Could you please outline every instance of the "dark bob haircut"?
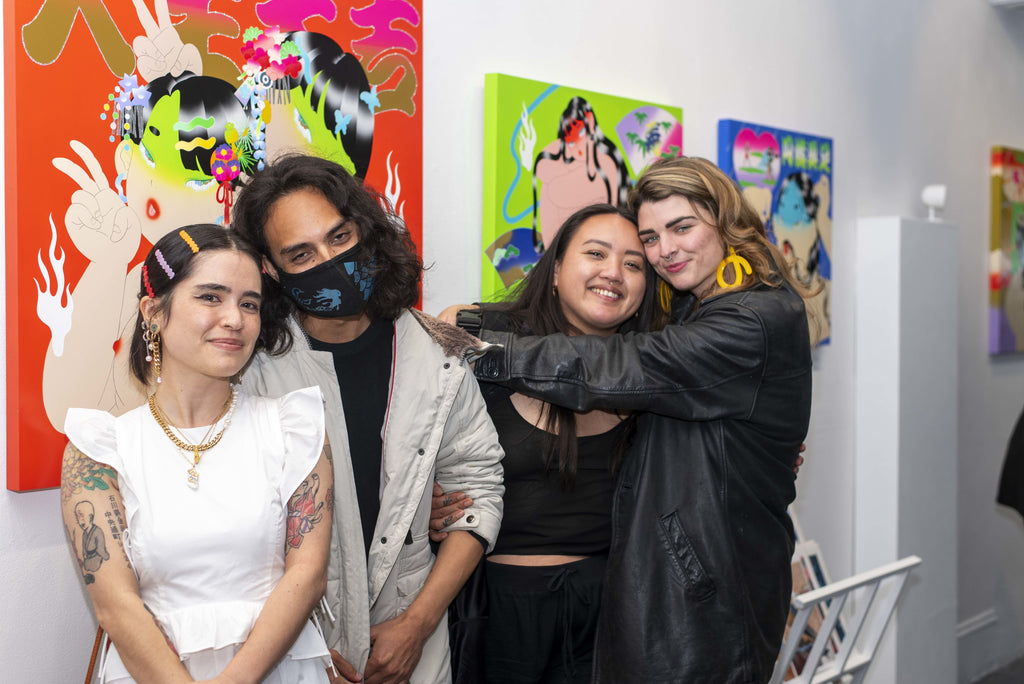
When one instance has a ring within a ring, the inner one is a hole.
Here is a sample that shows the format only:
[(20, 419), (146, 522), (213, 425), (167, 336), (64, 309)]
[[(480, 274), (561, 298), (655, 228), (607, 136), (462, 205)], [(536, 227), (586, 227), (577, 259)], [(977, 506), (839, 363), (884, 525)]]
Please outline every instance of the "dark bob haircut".
[[(170, 313), (174, 293), (178, 285), (194, 271), (196, 260), (206, 254), (225, 250), (238, 252), (250, 257), (258, 269), (261, 264), (260, 255), (246, 240), (233, 232), (212, 224), (196, 224), (182, 227), (198, 248), (195, 253), (178, 231), (172, 231), (156, 242), (147, 256), (141, 269), (138, 299), (150, 295), (159, 302), (159, 308)], [(140, 309), (137, 316), (130, 346), (129, 361), (131, 374), (147, 386), (151, 375), (151, 365), (144, 360), (147, 354), (142, 327), (144, 320)], [(266, 350), (272, 353), (279, 353), (290, 347), (291, 335), (280, 321), (266, 320), (261, 304), (261, 328), (254, 351)], [(170, 277), (158, 259), (158, 251), (174, 276)]]
[[(373, 258), (374, 288), (367, 305), (367, 312), (373, 319), (396, 319), (405, 309), (415, 305), (419, 297), (419, 285), (423, 268), (422, 262), (408, 233), (397, 218), (384, 209), (388, 204), (377, 192), (365, 186), (337, 163), (314, 156), (301, 154), (290, 154), (279, 158), (254, 175), (237, 196), (233, 209), (233, 228), (256, 247), (259, 252), (273, 262), (265, 235), (266, 222), (275, 203), (283, 197), (299, 190), (310, 189), (321, 193), (337, 210), (341, 216), (356, 223), (360, 245), (364, 248), (367, 258)], [(292, 306), (275, 281), (265, 276), (264, 295)]]

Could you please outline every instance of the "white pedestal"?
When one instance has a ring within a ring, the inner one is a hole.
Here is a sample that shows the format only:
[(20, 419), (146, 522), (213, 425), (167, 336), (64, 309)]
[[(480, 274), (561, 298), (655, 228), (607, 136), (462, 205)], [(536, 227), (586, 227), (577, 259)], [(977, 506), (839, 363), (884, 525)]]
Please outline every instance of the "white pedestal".
[(954, 683), (957, 675), (956, 608), (957, 584), (957, 284), (956, 226), (896, 217), (858, 220), (856, 247), (856, 302), (854, 562), (857, 573), (916, 553), (924, 562), (914, 571), (866, 680), (867, 684)]

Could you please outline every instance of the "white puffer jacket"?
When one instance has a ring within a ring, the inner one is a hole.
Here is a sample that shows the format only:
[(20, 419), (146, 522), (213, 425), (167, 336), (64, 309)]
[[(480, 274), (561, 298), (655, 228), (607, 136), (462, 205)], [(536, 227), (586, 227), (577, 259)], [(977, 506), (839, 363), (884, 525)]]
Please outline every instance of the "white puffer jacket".
[[(296, 320), (292, 320), (293, 348), (281, 357), (259, 353), (243, 376), (243, 385), (250, 393), (276, 397), (303, 387), (319, 385), (324, 395), (327, 431), (334, 455), (335, 477), (334, 525), (326, 599), (336, 619), (326, 635), (328, 644), (362, 673), (369, 654), (369, 627), (399, 615), (414, 601), (435, 562), (427, 541), (432, 485), (435, 480), (447, 491), (464, 491), (475, 502), (449, 530), (471, 530), (488, 541), (488, 552), (493, 546), (501, 523), (503, 486), (501, 461), (503, 453), (474, 378), (463, 359), (464, 343), (457, 330), (415, 310), (407, 310), (396, 320), (390, 394), (384, 429), (380, 508), (368, 561), (365, 551), (338, 382), (331, 353), (312, 351)], [(437, 684), (451, 681), (446, 620), (442, 621), (426, 643), (411, 683)]]

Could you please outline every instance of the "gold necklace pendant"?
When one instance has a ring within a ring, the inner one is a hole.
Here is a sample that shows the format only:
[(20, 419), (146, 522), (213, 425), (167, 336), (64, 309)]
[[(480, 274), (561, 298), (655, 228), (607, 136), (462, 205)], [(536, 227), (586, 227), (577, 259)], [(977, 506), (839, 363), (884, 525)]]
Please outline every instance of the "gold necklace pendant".
[[(233, 389), (220, 413), (203, 438), (199, 443), (193, 444), (175, 434), (154, 393), (148, 400), (149, 409), (152, 415), (165, 434), (178, 449), (182, 456), (187, 461), (191, 460), (190, 467), (187, 471), (187, 485), (194, 490), (198, 489), (199, 483), (199, 474), (197, 468), (203, 452), (211, 449), (219, 443), (230, 423), (237, 395)], [(210, 441), (206, 441), (219, 421), (226, 416), (226, 420), (220, 432)], [(187, 451), (192, 451), (192, 459), (187, 455)]]
[(188, 484), (191, 489), (197, 489), (199, 484), (199, 476), (197, 468), (200, 458), (199, 445), (193, 445), (193, 465), (188, 470)]

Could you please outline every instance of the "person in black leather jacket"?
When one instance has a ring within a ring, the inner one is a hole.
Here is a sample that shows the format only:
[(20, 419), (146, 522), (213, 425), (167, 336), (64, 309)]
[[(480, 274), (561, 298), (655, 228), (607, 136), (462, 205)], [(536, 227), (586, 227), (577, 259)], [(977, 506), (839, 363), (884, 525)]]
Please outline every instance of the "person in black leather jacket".
[(630, 196), (648, 259), (668, 286), (673, 323), (660, 332), (620, 334), (609, 337), (552, 335), (534, 338), (489, 330), (486, 314), (477, 333), (486, 342), (503, 345), (476, 362), (477, 377), (576, 411), (613, 408), (640, 411), (636, 442), (619, 475), (614, 498), (612, 540), (597, 639), (594, 677), (596, 682), (764, 682), (770, 678), (781, 642), (790, 600), (793, 527), (785, 511), (795, 496), (793, 467), (808, 426), (811, 402), (810, 337), (803, 299), (811, 295), (793, 276), (791, 263), (767, 240), (763, 224), (729, 178), (706, 159), (681, 158), (657, 162), (642, 175)]

